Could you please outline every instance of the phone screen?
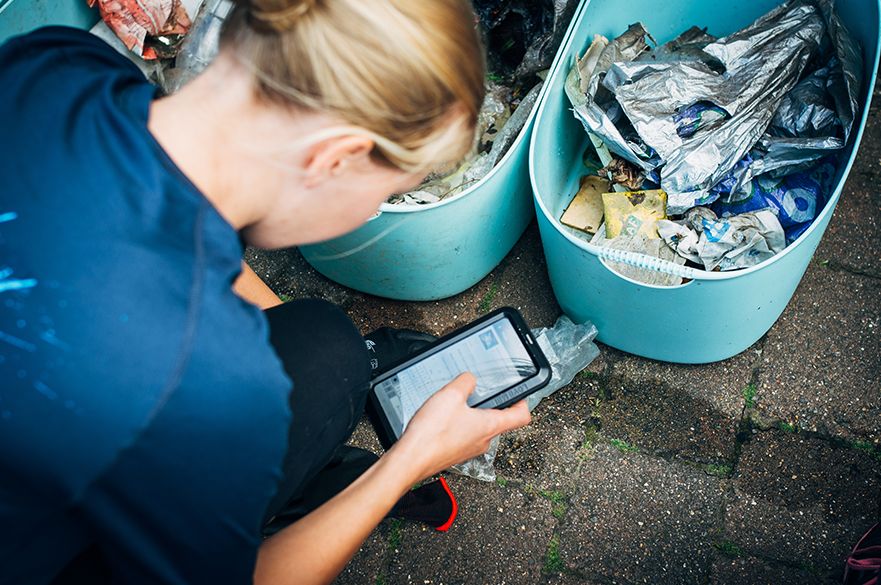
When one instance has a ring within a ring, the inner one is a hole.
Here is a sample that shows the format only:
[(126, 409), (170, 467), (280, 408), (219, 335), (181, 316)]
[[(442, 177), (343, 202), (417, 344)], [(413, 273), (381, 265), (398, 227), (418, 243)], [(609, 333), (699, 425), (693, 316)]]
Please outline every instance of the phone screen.
[(506, 318), (488, 324), (450, 346), (410, 366), (375, 386), (376, 394), (386, 414), (396, 437), (400, 437), (409, 421), (426, 400), (461, 373), (470, 371), (476, 378), (478, 384), (468, 400), (469, 405), (474, 406), (499, 393), (536, 375), (538, 371), (520, 337), (510, 321)]

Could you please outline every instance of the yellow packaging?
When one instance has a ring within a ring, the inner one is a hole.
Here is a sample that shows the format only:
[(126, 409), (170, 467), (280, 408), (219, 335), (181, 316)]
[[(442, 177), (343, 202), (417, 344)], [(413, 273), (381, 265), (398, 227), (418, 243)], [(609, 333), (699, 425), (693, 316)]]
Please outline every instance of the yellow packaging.
[(579, 190), (561, 217), (561, 221), (564, 225), (593, 234), (598, 230), (602, 222), (604, 211), (603, 194), (612, 187), (609, 181), (598, 176), (586, 175), (581, 180)]
[(606, 238), (614, 238), (620, 235), (630, 236), (640, 234), (650, 238), (658, 238), (657, 221), (661, 219), (666, 219), (666, 212), (667, 194), (662, 190), (650, 190), (646, 191), (622, 192), (607, 192), (602, 195), (606, 227)]

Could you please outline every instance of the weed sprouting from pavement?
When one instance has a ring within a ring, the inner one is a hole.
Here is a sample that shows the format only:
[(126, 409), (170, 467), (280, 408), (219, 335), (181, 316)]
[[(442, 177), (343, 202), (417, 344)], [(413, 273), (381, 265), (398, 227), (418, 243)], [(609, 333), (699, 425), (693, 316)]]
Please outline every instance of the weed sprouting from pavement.
[(498, 292), (498, 285), (495, 283), (493, 283), (488, 292), (484, 296), (480, 302), (478, 309), (478, 313), (482, 315), (490, 311), (494, 299)]
[(566, 495), (559, 491), (553, 490), (541, 490), (539, 495), (553, 504), (552, 509), (552, 515), (558, 519), (562, 519), (568, 508), (568, 499)]
[(559, 552), (559, 540), (557, 536), (552, 536), (548, 544), (546, 552), (544, 565), (542, 571), (546, 574), (555, 574), (563, 572), (566, 569)]
[(402, 536), (401, 529), (402, 521), (398, 519), (393, 519), (390, 524), (390, 530), (388, 542), (388, 547), (392, 552), (396, 552), (402, 541)]
[(744, 553), (740, 547), (734, 543), (726, 540), (715, 543), (713, 546), (723, 554), (729, 557), (736, 558), (744, 556)]
[(619, 439), (610, 439), (610, 444), (615, 447), (620, 451), (625, 453), (630, 452), (637, 452), (639, 451), (638, 447), (637, 447)]
[(857, 450), (862, 451), (866, 453), (877, 460), (881, 460), (881, 448), (868, 441), (857, 440), (850, 442), (850, 447)]
[(743, 393), (746, 408), (751, 409), (756, 406), (756, 401), (755, 399), (757, 391), (755, 384), (751, 383), (744, 388)]
[(707, 464), (702, 467), (707, 474), (712, 475), (718, 477), (727, 477), (731, 474), (733, 469), (731, 465), (725, 464)]

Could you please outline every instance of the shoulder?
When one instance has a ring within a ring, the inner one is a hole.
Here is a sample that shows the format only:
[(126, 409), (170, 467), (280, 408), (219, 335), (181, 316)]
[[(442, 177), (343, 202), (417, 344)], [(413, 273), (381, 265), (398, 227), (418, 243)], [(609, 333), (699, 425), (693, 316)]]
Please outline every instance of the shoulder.
[(20, 144), (28, 154), (27, 146), (53, 138), (70, 137), (80, 132), (82, 127), (91, 125), (120, 109), (120, 96), (128, 96), (133, 88), (139, 88), (151, 96), (155, 91), (135, 65), (100, 39), (86, 31), (65, 27), (48, 27), (11, 39), (0, 47), (0, 127), (4, 128), (5, 143), (0, 146), (0, 153)]
[(138, 68), (132, 63), (113, 49), (105, 42), (89, 32), (69, 27), (51, 26), (35, 30), (30, 33), (12, 38), (0, 46), (0, 75), (12, 78), (11, 71), (31, 70), (44, 73), (59, 72), (67, 70), (86, 70), (94, 67), (117, 69), (124, 72), (140, 75)]

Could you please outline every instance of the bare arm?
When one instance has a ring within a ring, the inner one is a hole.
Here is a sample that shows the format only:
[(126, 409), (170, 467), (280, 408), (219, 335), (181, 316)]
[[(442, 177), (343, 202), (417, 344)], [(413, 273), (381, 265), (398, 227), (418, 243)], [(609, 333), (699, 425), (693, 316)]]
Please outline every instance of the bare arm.
[(467, 407), (466, 401), (474, 386), (474, 378), (469, 374), (463, 374), (431, 398), (418, 412), (399, 441), (369, 470), (345, 490), (313, 512), (265, 542), (259, 551), (254, 581), (256, 585), (326, 584), (332, 581), (343, 568), (372, 530), (384, 517), (401, 496), (416, 482), (450, 466), (487, 451), (491, 438), (502, 432), (528, 424), (530, 416), (525, 403), (521, 402), (506, 410), (484, 410)]
[(238, 296), (264, 310), (283, 303), (280, 299), (247, 264), (243, 260), (242, 265), (242, 272), (234, 283), (233, 288)]

